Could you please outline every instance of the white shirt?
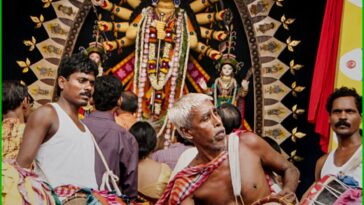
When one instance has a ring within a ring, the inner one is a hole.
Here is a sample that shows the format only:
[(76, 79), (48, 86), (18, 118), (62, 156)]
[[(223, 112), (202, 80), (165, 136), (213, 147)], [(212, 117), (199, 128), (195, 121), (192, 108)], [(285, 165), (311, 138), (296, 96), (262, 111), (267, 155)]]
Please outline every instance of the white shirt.
[(355, 152), (351, 158), (343, 165), (339, 167), (334, 164), (334, 154), (336, 150), (336, 148), (334, 151), (330, 152), (325, 162), (321, 171), (321, 176), (319, 177), (323, 178), (326, 175), (333, 175), (338, 176), (339, 172), (343, 172), (344, 175), (353, 177), (355, 180), (359, 182), (359, 186), (362, 187), (362, 144)]
[(76, 125), (65, 111), (56, 103), (51, 103), (57, 114), (59, 122), (59, 127), (55, 134), (46, 142), (41, 145), (36, 157), (37, 166), (36, 171), (39, 175), (53, 187), (70, 184), (77, 186), (98, 189), (95, 173), (95, 148), (91, 137), (93, 137), (91, 133), (84, 124), (85, 132), (81, 131)]

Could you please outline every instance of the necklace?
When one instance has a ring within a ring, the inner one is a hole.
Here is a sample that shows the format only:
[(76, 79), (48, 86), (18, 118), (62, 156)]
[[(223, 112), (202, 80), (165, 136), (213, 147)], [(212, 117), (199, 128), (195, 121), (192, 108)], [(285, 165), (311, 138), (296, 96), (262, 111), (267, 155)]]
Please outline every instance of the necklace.
[(220, 81), (221, 88), (225, 90), (227, 90), (232, 86), (234, 81), (233, 78), (229, 77), (230, 78), (222, 77), (221, 76), (219, 83)]

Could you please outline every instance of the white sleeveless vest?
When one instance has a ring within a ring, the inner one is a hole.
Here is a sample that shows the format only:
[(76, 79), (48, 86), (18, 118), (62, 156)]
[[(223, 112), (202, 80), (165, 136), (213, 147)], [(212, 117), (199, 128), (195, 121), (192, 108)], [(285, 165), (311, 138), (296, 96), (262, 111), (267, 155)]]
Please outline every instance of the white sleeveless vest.
[[(359, 182), (359, 186), (362, 187), (362, 144), (355, 152), (351, 158), (343, 165), (341, 167), (337, 167), (334, 163), (334, 154), (336, 150), (336, 148), (334, 151), (330, 152), (325, 162), (321, 171), (321, 178), (326, 175), (333, 175), (337, 176), (341, 170), (342, 171), (343, 171), (345, 175), (353, 177), (355, 180)], [(350, 167), (349, 169), (347, 168)]]
[[(95, 173), (95, 148), (92, 139), (92, 135), (88, 128), (83, 124), (85, 128), (85, 132), (82, 132), (63, 109), (56, 103), (51, 103), (52, 107), (56, 110), (59, 122), (59, 127), (55, 134), (46, 142), (41, 145), (36, 157), (36, 161), (42, 170), (36, 167), (36, 172), (52, 185), (52, 187), (69, 184), (84, 187), (98, 189)], [(43, 171), (45, 176), (44, 177), (41, 171)]]

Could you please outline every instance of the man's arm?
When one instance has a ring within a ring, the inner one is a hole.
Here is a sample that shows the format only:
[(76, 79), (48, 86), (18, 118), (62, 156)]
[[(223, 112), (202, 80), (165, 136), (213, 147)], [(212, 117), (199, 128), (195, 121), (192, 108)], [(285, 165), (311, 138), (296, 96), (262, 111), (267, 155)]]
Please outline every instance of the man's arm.
[[(123, 150), (121, 154), (120, 159), (121, 166), (120, 173), (121, 175), (119, 181), (124, 194), (125, 194), (130, 198), (133, 200), (137, 198), (138, 192), (137, 188), (138, 180), (138, 151), (139, 149), (138, 144), (133, 135), (132, 135), (127, 131), (125, 131), (122, 135), (123, 139), (126, 139), (122, 142), (126, 142), (121, 146), (123, 146)], [(125, 136), (128, 135), (130, 136)]]
[(317, 160), (315, 168), (315, 181), (319, 181), (321, 178), (321, 171), (326, 160), (328, 155), (326, 154), (322, 156)]
[[(56, 132), (52, 130), (52, 126), (58, 128), (58, 119), (56, 114), (52, 107), (47, 105), (41, 107), (32, 113), (26, 125), (23, 136), (23, 140), (16, 160), (18, 164), (22, 167), (26, 168), (30, 168), (31, 165), (38, 151), (41, 144), (43, 143), (47, 136), (50, 136)], [(54, 123), (56, 119), (57, 123)]]
[(259, 155), (263, 165), (268, 167), (277, 173), (283, 176), (283, 186), (282, 191), (278, 194), (283, 195), (289, 194), (293, 192), (294, 193), (298, 185), (299, 178), (300, 174), (298, 170), (294, 165), (284, 158), (281, 154), (276, 151), (266, 142), (260, 137), (253, 133), (247, 133), (240, 138), (244, 138), (244, 142), (253, 150)]
[[(328, 155), (326, 154), (322, 156), (317, 160), (315, 168), (315, 180), (316, 182), (320, 180), (321, 178), (321, 171), (324, 164), (326, 160)], [(305, 192), (302, 196), (301, 199), (300, 203), (303, 203), (304, 201), (307, 197), (313, 186), (314, 188), (315, 184), (314, 182)]]

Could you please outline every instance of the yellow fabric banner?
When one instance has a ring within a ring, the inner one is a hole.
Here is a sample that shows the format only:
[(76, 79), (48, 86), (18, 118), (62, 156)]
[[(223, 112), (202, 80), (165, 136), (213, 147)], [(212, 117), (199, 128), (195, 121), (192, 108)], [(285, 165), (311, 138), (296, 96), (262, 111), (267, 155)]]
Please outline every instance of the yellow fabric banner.
[[(351, 88), (355, 88), (360, 95), (362, 95), (362, 0), (344, 0), (344, 4), (341, 29), (339, 46), (337, 68), (335, 86), (336, 88), (344, 86)], [(329, 151), (334, 150), (337, 146), (337, 140), (333, 133), (331, 133)]]

